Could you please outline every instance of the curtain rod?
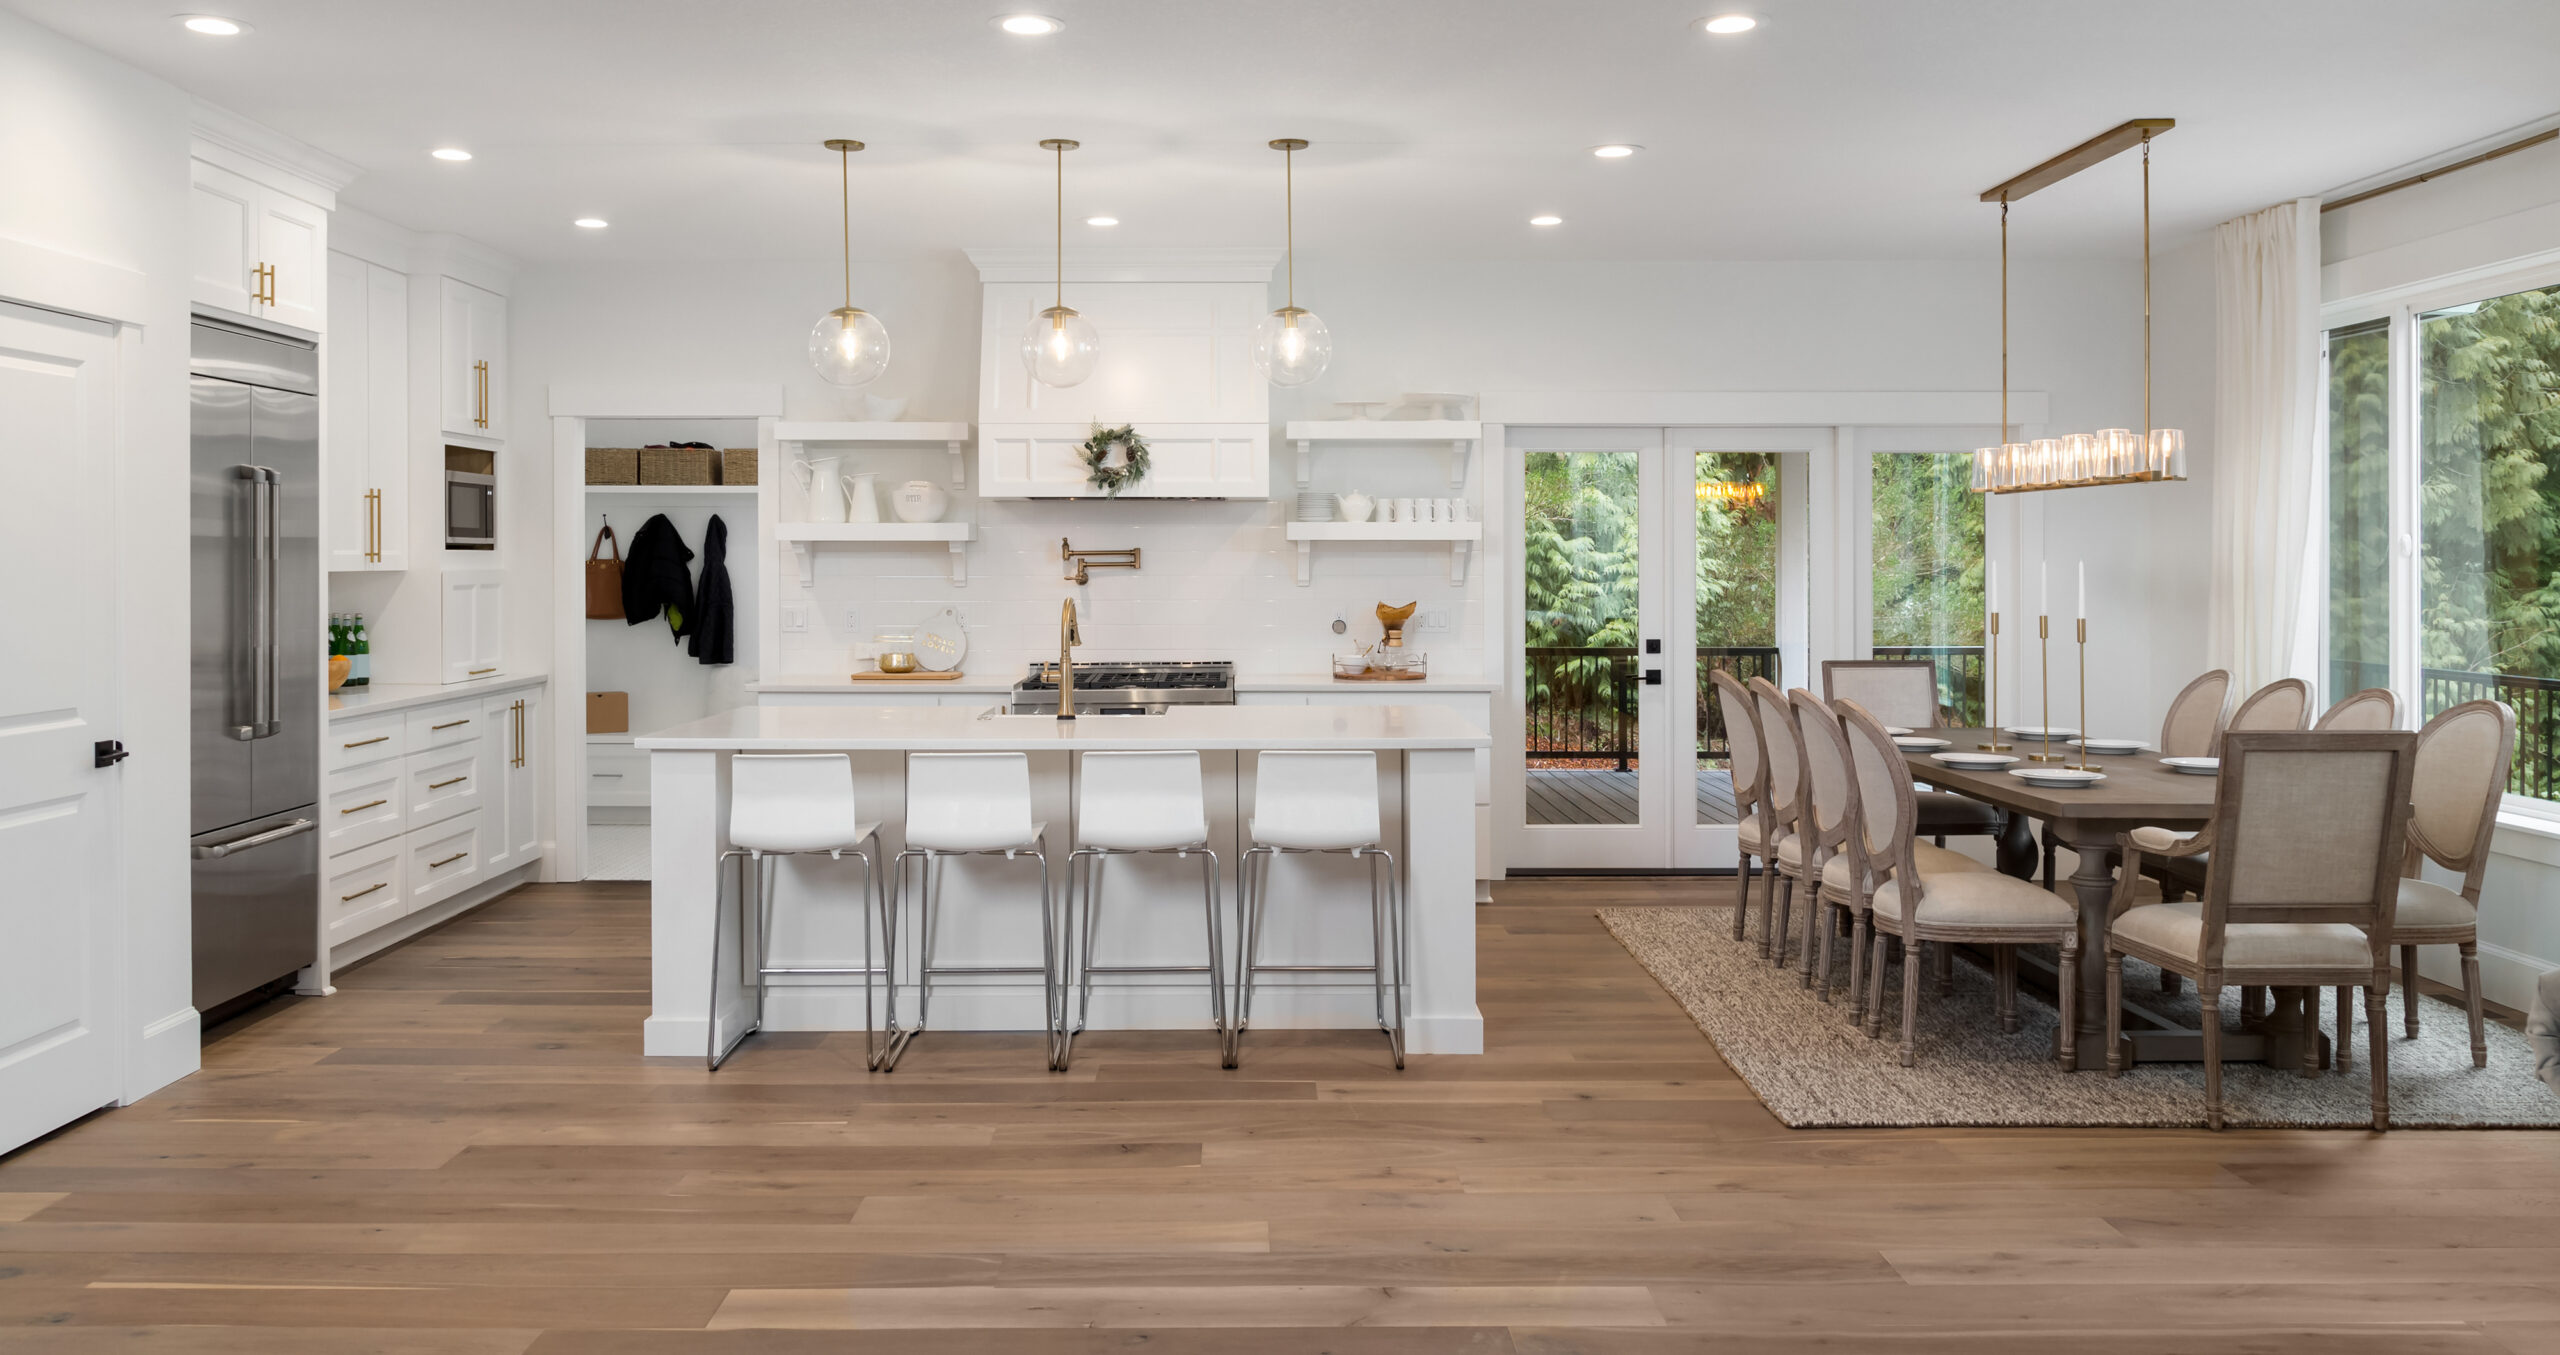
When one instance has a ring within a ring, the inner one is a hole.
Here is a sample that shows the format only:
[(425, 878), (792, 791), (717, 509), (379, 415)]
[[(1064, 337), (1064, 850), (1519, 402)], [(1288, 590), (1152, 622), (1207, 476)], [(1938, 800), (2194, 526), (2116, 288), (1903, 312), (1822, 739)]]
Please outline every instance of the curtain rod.
[(2320, 210), (2324, 213), (2427, 182), (2447, 174), (2484, 163), (2560, 137), (2560, 128), (2554, 128), (2438, 168), (2323, 204)]

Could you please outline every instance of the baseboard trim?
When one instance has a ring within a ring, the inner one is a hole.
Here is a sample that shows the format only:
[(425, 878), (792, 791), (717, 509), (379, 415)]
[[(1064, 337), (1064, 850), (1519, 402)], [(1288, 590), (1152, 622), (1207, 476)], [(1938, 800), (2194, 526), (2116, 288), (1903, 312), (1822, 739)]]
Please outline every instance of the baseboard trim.
[[(2542, 975), (2560, 968), (2560, 963), (2493, 944), (2482, 943), (2477, 947), (2484, 1001), (2518, 1011), (2529, 1011), (2534, 1000), (2534, 991)], [(2419, 975), (2458, 990), (2462, 985), (2458, 948), (2450, 945), (2434, 945), (2419, 948)]]

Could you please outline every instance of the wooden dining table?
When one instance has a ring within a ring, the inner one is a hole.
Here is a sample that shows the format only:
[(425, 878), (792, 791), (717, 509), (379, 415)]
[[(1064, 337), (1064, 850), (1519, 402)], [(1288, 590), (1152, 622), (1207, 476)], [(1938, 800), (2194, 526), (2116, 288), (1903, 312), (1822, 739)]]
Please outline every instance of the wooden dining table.
[[(2080, 1070), (2106, 1068), (2104, 948), (2119, 834), (2144, 825), (2191, 832), (2211, 820), (2219, 778), (2173, 771), (2151, 750), (2129, 756), (2086, 756), (2085, 765), (2106, 779), (2081, 788), (2036, 787), (2010, 772), (2042, 765), (2080, 767), (2084, 760), (2077, 747), (2003, 733), (1998, 740), (2018, 762), (1994, 769), (1964, 769), (1932, 760), (1930, 753), (1989, 751), (1990, 730), (1932, 727), (1914, 736), (1947, 740), (1945, 749), (1904, 749), (1914, 779), (2006, 809), (2011, 819), (1998, 847), (2000, 868), (2021, 878), (2032, 876), (2039, 862), (2032, 823), (2041, 820), (2078, 860), (2068, 882), (2079, 911), (2081, 945), (2077, 1002), (2073, 1018)], [(2224, 1061), (2259, 1061), (2303, 1067), (2305, 1039), (2314, 1044), (2311, 1067), (2328, 1066), (2331, 1042), (2317, 1028), (2316, 990), (2276, 989), (2274, 1012), (2223, 1038)], [(2121, 1029), (2127, 1063), (2202, 1061), (2202, 1032), (2145, 1006), (2137, 993), (2124, 996)], [(2064, 761), (2050, 764), (2029, 762), (2029, 756), (2048, 753)], [(2022, 969), (2044, 970), (2031, 956)]]

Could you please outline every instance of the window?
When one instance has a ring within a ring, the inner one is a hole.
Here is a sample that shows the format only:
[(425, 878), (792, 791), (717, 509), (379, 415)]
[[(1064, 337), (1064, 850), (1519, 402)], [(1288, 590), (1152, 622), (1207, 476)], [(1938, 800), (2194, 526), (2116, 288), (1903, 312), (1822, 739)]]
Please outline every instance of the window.
[(1694, 733), (1700, 772), (1695, 804), (1695, 823), (1730, 824), (1738, 818), (1729, 770), (1707, 770), (1729, 765), (1730, 751), (1722, 710), (1708, 673), (1720, 669), (1745, 682), (1754, 677), (1781, 680), (1777, 630), (1780, 549), (1780, 460), (1776, 453), (1699, 451), (1693, 454), (1693, 494), (1696, 518), (1694, 647), (1696, 670)]
[[(2508, 790), (2540, 801), (2560, 797), (2560, 286), (2545, 286), (2457, 304), (2403, 307), (2377, 320), (2332, 330), (2328, 337), (2328, 656), (2333, 699), (2359, 687), (2389, 685), (2423, 720), (2464, 701), (2493, 697), (2516, 710), (2519, 736)], [(2415, 549), (2396, 571), (2389, 547), (2395, 539), (2412, 540)], [(2394, 408), (2414, 411), (2414, 419), (2394, 419)]]
[(1928, 658), (1935, 662), (1942, 719), (1951, 725), (1978, 726), (1984, 722), (1984, 496), (1970, 492), (1970, 459), (1964, 455), (1876, 454), (1871, 461), (1872, 654), (1879, 658)]

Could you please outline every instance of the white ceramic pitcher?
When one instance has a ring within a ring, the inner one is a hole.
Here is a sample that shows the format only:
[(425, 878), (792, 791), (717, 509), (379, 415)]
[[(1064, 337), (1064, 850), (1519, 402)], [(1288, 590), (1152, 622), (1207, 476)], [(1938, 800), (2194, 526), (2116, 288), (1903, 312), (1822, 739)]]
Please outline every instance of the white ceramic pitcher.
[(845, 521), (847, 497), (840, 473), (842, 456), (825, 456), (799, 459), (794, 465), (795, 472), (807, 491), (807, 518), (812, 523), (840, 523)]
[(847, 477), (845, 491), (848, 503), (847, 522), (874, 525), (882, 521), (875, 487), (877, 472), (860, 472)]

